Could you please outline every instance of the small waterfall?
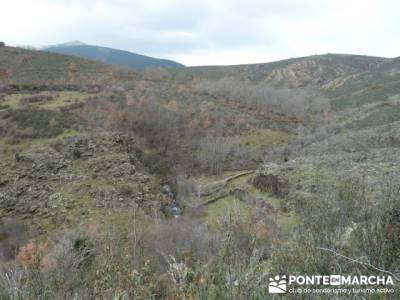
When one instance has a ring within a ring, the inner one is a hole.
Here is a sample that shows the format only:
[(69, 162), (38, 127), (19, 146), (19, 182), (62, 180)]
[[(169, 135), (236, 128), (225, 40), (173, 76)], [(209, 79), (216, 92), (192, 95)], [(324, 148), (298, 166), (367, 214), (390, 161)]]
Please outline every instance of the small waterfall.
[(181, 208), (179, 206), (178, 202), (177, 202), (170, 186), (171, 185), (165, 184), (162, 189), (164, 195), (165, 193), (170, 200), (170, 205), (169, 209), (174, 218), (177, 218), (181, 216), (182, 212)]

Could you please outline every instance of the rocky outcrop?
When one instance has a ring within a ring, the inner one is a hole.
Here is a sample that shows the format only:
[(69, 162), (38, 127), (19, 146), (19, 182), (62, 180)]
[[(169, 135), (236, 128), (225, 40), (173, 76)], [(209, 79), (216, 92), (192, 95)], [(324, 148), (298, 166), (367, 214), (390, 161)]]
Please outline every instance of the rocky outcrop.
[(254, 177), (252, 183), (254, 187), (263, 192), (267, 192), (277, 197), (284, 197), (287, 193), (288, 184), (284, 178), (280, 175), (279, 170), (279, 166), (274, 164), (264, 165)]
[(147, 174), (139, 164), (133, 164), (132, 154), (128, 153), (115, 143), (114, 133), (99, 133), (90, 135), (80, 134), (30, 146), (28, 150), (19, 152), (16, 156), (0, 162), (0, 217), (17, 217), (29, 220), (40, 220), (47, 219), (52, 223), (62, 222), (69, 217), (95, 213), (100, 209), (124, 210), (138, 206), (150, 215), (156, 211), (161, 212), (162, 196), (156, 179), (152, 176)]

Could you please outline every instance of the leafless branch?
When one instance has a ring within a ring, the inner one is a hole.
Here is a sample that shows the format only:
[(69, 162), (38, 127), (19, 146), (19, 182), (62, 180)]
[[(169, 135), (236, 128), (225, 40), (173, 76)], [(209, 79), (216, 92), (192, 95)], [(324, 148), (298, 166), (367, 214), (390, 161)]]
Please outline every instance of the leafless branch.
[(333, 250), (326, 248), (321, 247), (317, 247), (317, 249), (324, 251), (329, 252), (337, 256), (348, 260), (354, 263), (358, 263), (359, 264), (364, 265), (380, 272), (388, 274), (392, 276), (395, 280), (400, 282), (400, 278), (394, 273), (377, 267), (365, 262), (360, 261), (355, 259), (350, 258), (339, 253)]

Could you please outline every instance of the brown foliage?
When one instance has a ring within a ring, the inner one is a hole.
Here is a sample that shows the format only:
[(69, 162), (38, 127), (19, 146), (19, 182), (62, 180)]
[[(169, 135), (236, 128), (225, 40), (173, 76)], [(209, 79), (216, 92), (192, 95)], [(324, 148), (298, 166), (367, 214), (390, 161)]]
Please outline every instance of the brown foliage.
[(210, 117), (206, 117), (203, 121), (203, 129), (207, 129), (211, 127), (213, 123), (212, 119)]
[(197, 80), (195, 87), (199, 92), (207, 93), (215, 97), (222, 97), (228, 102), (238, 103), (239, 107), (260, 110), (269, 113), (282, 114), (290, 117), (294, 120), (304, 120), (309, 113), (322, 113), (329, 105), (326, 99), (320, 95), (309, 89), (294, 88), (292, 89), (277, 89), (263, 82), (256, 84), (233, 77), (228, 77), (215, 81)]
[(86, 121), (90, 125), (95, 127), (99, 127), (107, 129), (115, 128), (120, 126), (125, 117), (123, 112), (119, 109), (117, 104), (111, 102), (105, 101), (99, 102), (93, 102), (85, 106), (80, 113), (80, 117)]
[(50, 261), (46, 255), (48, 255), (50, 248), (50, 244), (48, 241), (36, 243), (32, 241), (25, 245), (21, 247), (18, 254), (16, 258), (17, 263), (23, 268), (27, 270), (28, 269), (47, 269), (50, 265)]
[(128, 106), (133, 106), (135, 103), (134, 98), (132, 97), (133, 96), (127, 93), (125, 99), (127, 107)]
[(50, 128), (54, 128), (57, 124), (56, 120), (53, 118), (52, 117), (49, 121), (49, 123), (48, 127)]
[(0, 79), (4, 79), (8, 78), (9, 75), (8, 74), (7, 70), (0, 70)]

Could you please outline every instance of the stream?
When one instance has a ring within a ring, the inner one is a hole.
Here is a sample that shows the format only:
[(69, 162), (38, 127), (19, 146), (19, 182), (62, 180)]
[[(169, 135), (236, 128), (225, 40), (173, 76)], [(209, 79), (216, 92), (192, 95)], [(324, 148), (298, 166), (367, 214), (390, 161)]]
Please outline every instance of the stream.
[(174, 217), (175, 218), (179, 218), (181, 215), (182, 214), (182, 210), (179, 206), (178, 202), (177, 202), (170, 186), (171, 185), (165, 184), (162, 189), (163, 194), (165, 194), (170, 200), (169, 210), (170, 212)]

